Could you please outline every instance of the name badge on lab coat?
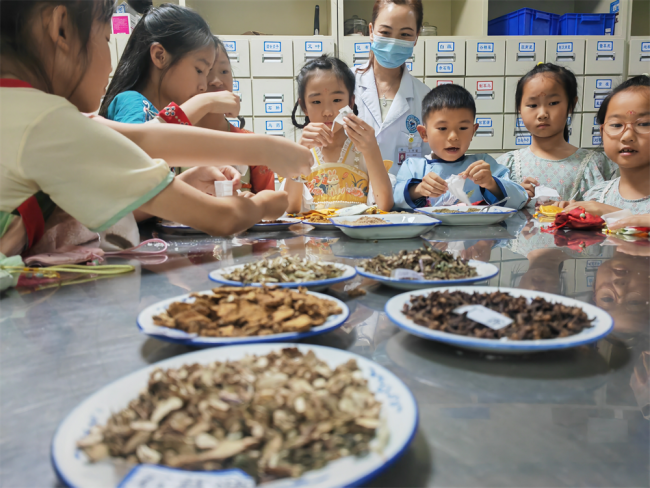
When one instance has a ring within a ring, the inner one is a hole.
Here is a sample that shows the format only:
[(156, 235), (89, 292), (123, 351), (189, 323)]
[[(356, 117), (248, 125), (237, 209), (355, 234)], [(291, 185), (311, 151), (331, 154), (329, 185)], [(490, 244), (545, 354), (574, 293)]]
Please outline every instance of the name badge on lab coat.
[(407, 147), (397, 147), (397, 162), (398, 166), (402, 164), (407, 158), (421, 158), (421, 146), (411, 148)]

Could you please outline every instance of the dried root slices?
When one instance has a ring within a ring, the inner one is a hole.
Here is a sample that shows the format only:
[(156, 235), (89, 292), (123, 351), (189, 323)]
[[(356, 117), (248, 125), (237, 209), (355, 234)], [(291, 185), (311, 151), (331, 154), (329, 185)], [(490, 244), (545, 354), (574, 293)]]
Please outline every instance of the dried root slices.
[(195, 302), (175, 302), (170, 305), (166, 312), (152, 317), (155, 325), (172, 328), (207, 337), (234, 337), (261, 336), (291, 332), (305, 332), (314, 327), (324, 324), (329, 316), (342, 313), (340, 307), (333, 301), (322, 299), (310, 294), (303, 287), (296, 290), (282, 288), (256, 287), (219, 287), (213, 289), (213, 295), (194, 294)]
[(311, 351), (304, 354), (293, 347), (260, 356), (247, 356), (241, 360), (187, 365), (177, 369), (156, 369), (150, 375), (148, 385), (126, 408), (112, 415), (104, 425), (94, 426), (86, 437), (78, 440), (77, 445), (94, 462), (109, 457), (126, 459), (129, 463), (149, 463), (190, 470), (212, 470), (240, 468), (261, 483), (284, 477), (297, 477), (306, 471), (321, 468), (331, 461), (350, 455), (365, 456), (370, 450), (370, 443), (380, 425), (381, 404), (375, 398), (355, 361), (351, 360), (332, 369)]

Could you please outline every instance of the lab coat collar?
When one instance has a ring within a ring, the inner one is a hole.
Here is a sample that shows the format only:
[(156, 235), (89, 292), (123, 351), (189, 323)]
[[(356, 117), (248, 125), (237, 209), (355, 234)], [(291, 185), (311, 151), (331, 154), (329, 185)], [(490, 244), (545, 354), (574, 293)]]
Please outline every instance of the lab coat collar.
[[(410, 110), (409, 100), (413, 98), (413, 79), (405, 65), (404, 70), (400, 82), (400, 86), (386, 118), (379, 131), (380, 132), (384, 127), (388, 127), (405, 114), (409, 112)], [(399, 129), (406, 132), (406, 126)]]
[[(359, 80), (359, 86), (364, 89), (361, 94), (361, 99), (364, 104), (375, 120), (376, 126), (381, 128), (382, 124), (381, 112), (378, 102), (378, 94), (374, 77), (374, 73), (371, 65), (367, 72), (361, 74)], [(367, 63), (357, 69), (361, 70), (366, 68), (368, 65)]]

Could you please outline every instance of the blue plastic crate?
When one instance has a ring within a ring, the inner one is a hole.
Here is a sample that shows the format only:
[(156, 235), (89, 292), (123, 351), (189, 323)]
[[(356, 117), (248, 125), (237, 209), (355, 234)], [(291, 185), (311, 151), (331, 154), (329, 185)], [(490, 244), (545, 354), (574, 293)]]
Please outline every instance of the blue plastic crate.
[(576, 14), (567, 13), (561, 16), (559, 22), (559, 34), (562, 35), (614, 35), (616, 15), (615, 13), (591, 14), (580, 13)]
[(529, 8), (523, 8), (492, 20), (488, 22), (488, 36), (515, 36), (538, 35), (558, 35), (558, 29), (559, 15), (545, 12)]

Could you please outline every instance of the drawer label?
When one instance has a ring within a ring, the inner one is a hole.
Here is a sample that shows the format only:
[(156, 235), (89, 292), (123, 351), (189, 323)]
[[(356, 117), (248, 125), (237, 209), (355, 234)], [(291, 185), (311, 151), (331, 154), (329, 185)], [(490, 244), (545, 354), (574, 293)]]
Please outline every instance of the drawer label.
[(613, 41), (600, 41), (598, 42), (597, 43), (597, 51), (613, 51)]
[(586, 265), (587, 268), (597, 268), (601, 266), (602, 262), (602, 260), (587, 260)]
[(265, 106), (265, 112), (274, 114), (278, 113), (282, 113), (282, 103), (266, 103)]
[(619, 0), (614, 0), (614, 1), (610, 3), (610, 13), (618, 13), (619, 11), (620, 4)]
[(233, 52), (237, 50), (236, 45), (236, 41), (223, 41), (223, 44), (226, 50), (226, 51)]
[(523, 145), (530, 146), (532, 142), (531, 140), (531, 136), (529, 135), (525, 135), (527, 136), (517, 136), (515, 139), (515, 144), (518, 145)]
[(453, 73), (453, 64), (451, 63), (438, 63), (436, 66), (436, 72), (439, 73)]
[(535, 43), (533, 42), (520, 42), (519, 45), (519, 52), (534, 52), (535, 50)]
[(239, 91), (240, 87), (239, 81), (235, 80), (233, 82), (233, 91)]
[(309, 42), (305, 42), (305, 51), (308, 52), (322, 52), (323, 50), (323, 43), (321, 42), (311, 42), (307, 41)]
[(481, 42), (477, 43), (477, 52), (494, 52), (494, 43), (488, 43)]
[(239, 128), (240, 126), (240, 120), (238, 119), (228, 119), (229, 122), (235, 127)]
[(265, 41), (264, 44), (264, 51), (267, 52), (281, 52), (281, 42), (275, 41)]
[(593, 120), (593, 124), (594, 126), (598, 126), (601, 124), (598, 124), (597, 117), (598, 116), (594, 116)]
[(599, 89), (611, 89), (612, 87), (612, 79), (597, 79), (596, 82), (596, 88)]
[(476, 121), (479, 125), (479, 127), (492, 127), (492, 125), (493, 123), (491, 118), (478, 118), (477, 116)]
[(604, 99), (595, 99), (594, 102), (594, 108), (600, 108), (602, 104), (603, 100)]
[(602, 142), (602, 139), (600, 135), (596, 136), (592, 136), (592, 145), (595, 146), (600, 146)]
[(650, 42), (642, 42), (641, 45), (641, 51), (644, 52), (650, 52)]
[(367, 42), (363, 43), (355, 43), (354, 45), (354, 49), (355, 53), (369, 53), (370, 49), (371, 43)]
[(279, 120), (275, 120), (273, 121), (266, 121), (266, 130), (282, 130), (283, 128), (283, 121)]
[(573, 52), (573, 42), (563, 42), (557, 44), (557, 48), (556, 51), (559, 52)]
[(438, 42), (438, 52), (453, 52), (455, 49), (455, 43), (453, 42)]
[(493, 89), (493, 81), (477, 81), (477, 90), (480, 91), (492, 91)]
[(522, 118), (518, 117), (516, 121), (516, 127), (525, 127), (524, 123), (523, 122)]
[(439, 86), (447, 84), (454, 84), (453, 80), (437, 80), (436, 85), (437, 86)]
[(406, 62), (406, 66), (409, 72), (413, 70), (413, 63), (411, 62)]

